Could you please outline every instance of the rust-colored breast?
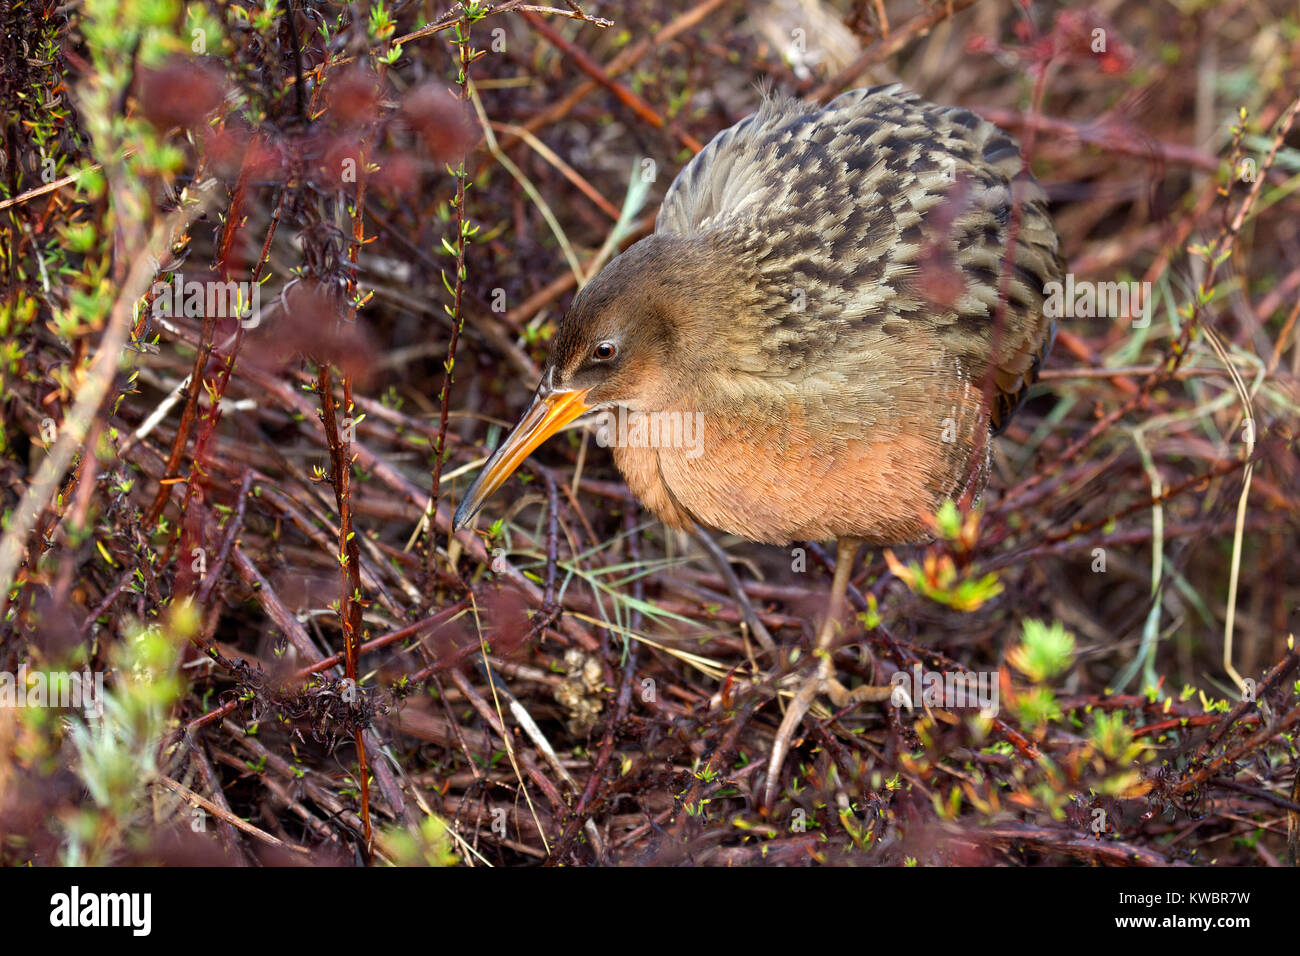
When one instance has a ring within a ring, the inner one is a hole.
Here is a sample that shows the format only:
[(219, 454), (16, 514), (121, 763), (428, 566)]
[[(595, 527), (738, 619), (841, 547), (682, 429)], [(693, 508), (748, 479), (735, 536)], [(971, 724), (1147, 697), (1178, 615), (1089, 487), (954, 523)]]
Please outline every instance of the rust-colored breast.
[[(933, 379), (901, 384), (891, 414), (880, 414), (873, 423), (848, 414), (854, 403), (838, 403), (812, 414), (796, 400), (757, 416), (738, 409), (728, 414), (703, 414), (700, 441), (692, 447), (614, 447), (615, 459), (629, 486), (648, 509), (672, 527), (687, 528), (691, 521), (757, 541), (776, 544), (850, 536), (881, 546), (922, 540), (929, 533), (925, 520), (946, 498), (959, 496), (974, 484), (982, 487), (984, 470), (972, 457), (977, 429), (988, 422), (979, 413), (979, 392), (960, 377), (954, 376), (944, 385)], [(835, 418), (837, 406), (846, 414)]]

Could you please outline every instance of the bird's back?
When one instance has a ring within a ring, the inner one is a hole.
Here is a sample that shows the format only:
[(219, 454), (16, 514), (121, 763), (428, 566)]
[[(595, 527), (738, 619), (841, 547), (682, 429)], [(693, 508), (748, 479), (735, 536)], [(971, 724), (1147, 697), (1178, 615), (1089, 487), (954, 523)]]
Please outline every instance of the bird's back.
[[(817, 361), (819, 338), (829, 351), (843, 351), (843, 342), (827, 339), (826, 328), (854, 331), (875, 327), (885, 336), (905, 323), (924, 323), (941, 337), (947, 350), (966, 364), (966, 374), (982, 374), (989, 365), (1000, 311), (990, 423), (999, 430), (1022, 399), (1054, 337), (1054, 326), (1043, 314), (1044, 285), (1060, 278), (1063, 268), (1044, 192), (1023, 167), (1017, 141), (967, 109), (935, 106), (897, 84), (845, 93), (823, 108), (788, 99), (767, 98), (756, 113), (714, 137), (671, 183), (659, 212), (656, 231), (685, 235), (714, 234), (741, 248), (740, 256), (757, 264), (765, 281), (786, 292), (788, 308), (774, 298), (768, 315), (774, 367), (784, 367), (796, 356)], [(801, 318), (815, 315), (820, 325), (803, 336)]]

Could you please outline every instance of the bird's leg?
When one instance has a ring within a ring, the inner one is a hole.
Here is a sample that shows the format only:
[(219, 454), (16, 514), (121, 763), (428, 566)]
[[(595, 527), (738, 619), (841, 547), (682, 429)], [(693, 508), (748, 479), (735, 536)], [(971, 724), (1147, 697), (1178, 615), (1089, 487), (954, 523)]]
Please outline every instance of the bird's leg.
[(832, 657), (832, 645), (840, 617), (844, 611), (853, 562), (860, 545), (856, 538), (840, 538), (837, 543), (837, 556), (827, 613), (819, 628), (813, 655), (818, 658), (816, 673), (804, 681), (791, 701), (773, 743), (764, 790), (763, 806), (770, 808), (774, 800), (781, 770), (794, 733), (819, 693), (825, 693), (838, 708), (863, 702), (889, 699), (892, 687), (861, 686), (849, 692), (836, 677)]

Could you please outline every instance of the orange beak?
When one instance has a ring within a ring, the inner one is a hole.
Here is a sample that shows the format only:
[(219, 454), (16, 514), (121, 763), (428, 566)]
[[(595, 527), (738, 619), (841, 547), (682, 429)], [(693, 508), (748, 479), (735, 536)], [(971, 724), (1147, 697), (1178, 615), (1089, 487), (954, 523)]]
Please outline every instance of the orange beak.
[(543, 397), (536, 397), (522, 419), (490, 458), (458, 506), (453, 523), (454, 530), (459, 530), (474, 518), (486, 499), (500, 487), (529, 455), (547, 439), (592, 408), (586, 400), (590, 388), (572, 391), (553, 392)]

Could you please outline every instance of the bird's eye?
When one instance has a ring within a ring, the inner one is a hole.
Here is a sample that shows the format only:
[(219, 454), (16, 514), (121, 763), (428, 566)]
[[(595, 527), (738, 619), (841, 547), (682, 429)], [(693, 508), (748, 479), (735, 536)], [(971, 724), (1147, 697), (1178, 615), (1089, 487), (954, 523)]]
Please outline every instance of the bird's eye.
[(612, 342), (606, 341), (598, 344), (595, 348), (593, 354), (593, 359), (597, 361), (609, 361), (617, 354), (617, 346)]

